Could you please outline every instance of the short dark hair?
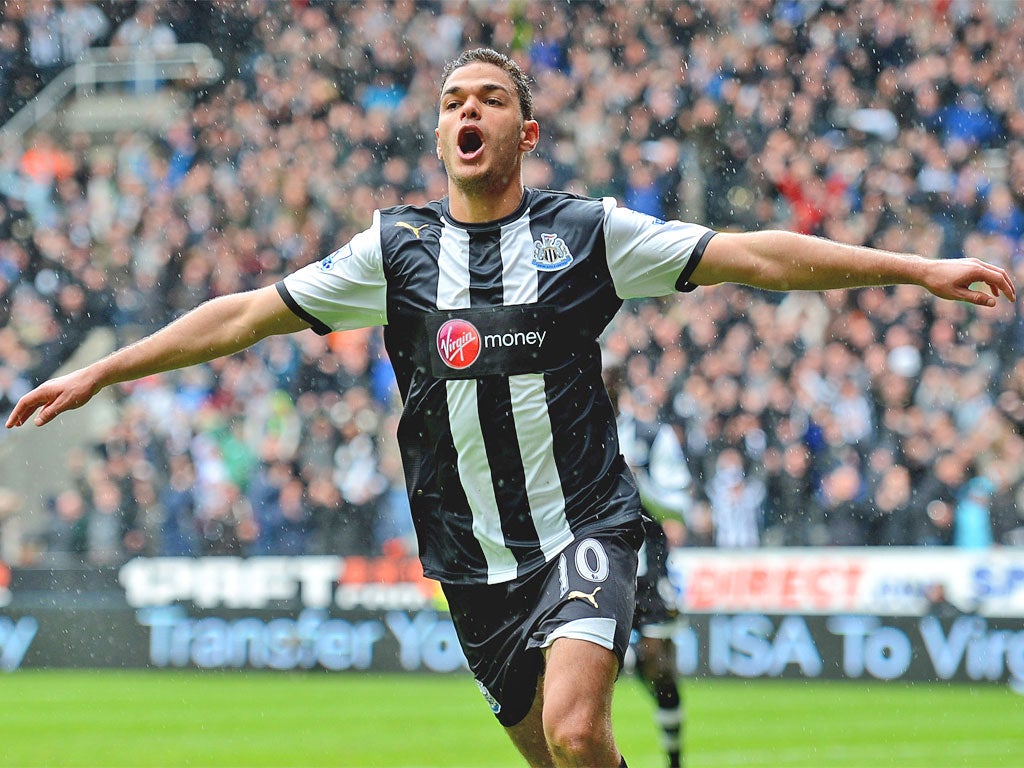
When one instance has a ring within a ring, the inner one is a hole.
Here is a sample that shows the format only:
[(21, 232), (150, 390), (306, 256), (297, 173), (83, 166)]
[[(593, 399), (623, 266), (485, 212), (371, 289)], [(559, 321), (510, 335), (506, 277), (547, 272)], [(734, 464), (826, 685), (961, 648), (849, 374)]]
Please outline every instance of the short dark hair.
[(513, 59), (493, 49), (483, 47), (465, 51), (456, 58), (446, 64), (443, 70), (441, 80), (441, 89), (455, 70), (476, 62), (491, 64), (503, 70), (510, 77), (516, 92), (523, 118), (527, 120), (533, 120), (533, 99), (528, 77)]

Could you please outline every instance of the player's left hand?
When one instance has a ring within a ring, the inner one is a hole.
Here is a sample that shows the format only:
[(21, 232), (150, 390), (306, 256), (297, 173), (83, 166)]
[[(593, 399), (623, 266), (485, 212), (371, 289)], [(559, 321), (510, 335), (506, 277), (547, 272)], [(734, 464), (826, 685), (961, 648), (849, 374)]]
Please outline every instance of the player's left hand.
[[(922, 285), (939, 298), (962, 301), (981, 306), (992, 307), (996, 305), (998, 297), (1002, 295), (1012, 302), (1016, 300), (1016, 291), (1012, 280), (1007, 272), (999, 267), (975, 258), (964, 258), (928, 262), (929, 266), (922, 280)], [(978, 283), (984, 283), (989, 288), (989, 293), (972, 287)]]

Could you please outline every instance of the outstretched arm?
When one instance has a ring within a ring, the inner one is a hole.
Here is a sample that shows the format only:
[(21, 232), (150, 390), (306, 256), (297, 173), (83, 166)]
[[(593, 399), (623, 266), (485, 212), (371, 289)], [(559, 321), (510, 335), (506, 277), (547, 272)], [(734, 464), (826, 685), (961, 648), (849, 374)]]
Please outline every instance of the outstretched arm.
[(7, 428), (21, 426), (39, 409), (34, 421), (37, 426), (46, 424), (62, 412), (80, 407), (106, 386), (204, 362), (239, 351), (270, 335), (299, 331), (310, 327), (287, 307), (273, 285), (258, 290), (219, 297), (201, 305), (146, 338), (114, 352), (95, 363), (61, 377), (47, 381), (22, 397), (12, 411), (6, 423)]
[[(974, 258), (934, 260), (910, 254), (902, 254), (844, 244), (820, 238), (783, 231), (762, 231), (746, 233), (719, 233), (709, 241), (699, 264), (689, 281), (700, 286), (726, 282), (737, 283), (773, 290), (819, 290), (901, 284), (914, 284), (922, 286), (938, 297), (962, 301), (983, 306), (994, 306), (1000, 293), (1013, 302), (1016, 298), (1015, 288), (1006, 270)], [(990, 293), (970, 288), (975, 283), (986, 283)]]

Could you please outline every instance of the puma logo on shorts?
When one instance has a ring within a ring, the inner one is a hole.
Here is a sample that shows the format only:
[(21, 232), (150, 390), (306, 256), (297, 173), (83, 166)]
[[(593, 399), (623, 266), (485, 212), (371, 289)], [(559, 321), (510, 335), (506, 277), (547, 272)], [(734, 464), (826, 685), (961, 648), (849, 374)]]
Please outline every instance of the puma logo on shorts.
[(566, 600), (579, 599), (589, 602), (595, 609), (599, 608), (596, 598), (596, 593), (602, 590), (599, 585), (592, 593), (587, 593), (577, 590), (573, 590), (566, 595)]

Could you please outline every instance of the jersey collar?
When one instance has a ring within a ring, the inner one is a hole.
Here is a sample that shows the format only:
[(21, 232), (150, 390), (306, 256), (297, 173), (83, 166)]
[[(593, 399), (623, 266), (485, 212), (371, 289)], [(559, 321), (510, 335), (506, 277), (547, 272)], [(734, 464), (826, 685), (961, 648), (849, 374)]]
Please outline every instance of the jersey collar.
[(522, 217), (529, 208), (533, 193), (533, 189), (524, 187), (524, 193), (520, 203), (514, 211), (502, 218), (487, 222), (471, 223), (459, 221), (452, 216), (449, 206), (449, 198), (445, 197), (442, 201), (442, 214), (446, 222), (460, 229), (468, 231), (481, 231), (497, 229)]

